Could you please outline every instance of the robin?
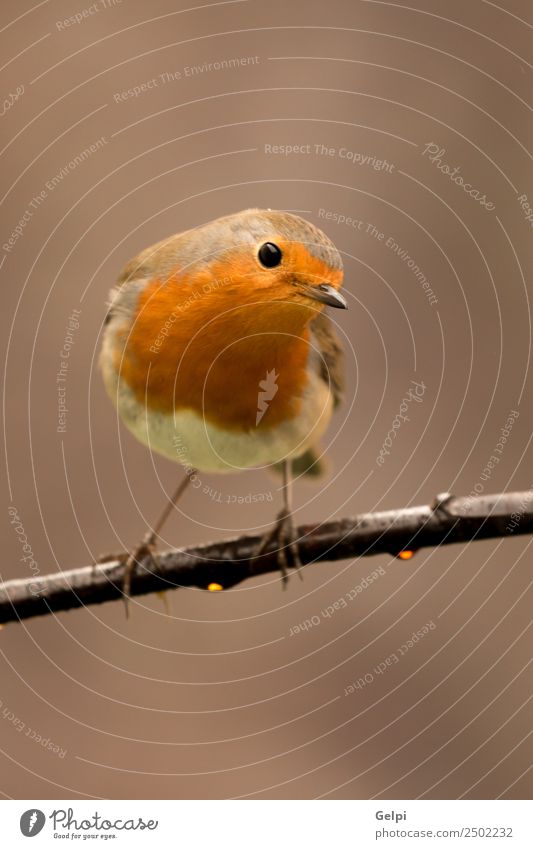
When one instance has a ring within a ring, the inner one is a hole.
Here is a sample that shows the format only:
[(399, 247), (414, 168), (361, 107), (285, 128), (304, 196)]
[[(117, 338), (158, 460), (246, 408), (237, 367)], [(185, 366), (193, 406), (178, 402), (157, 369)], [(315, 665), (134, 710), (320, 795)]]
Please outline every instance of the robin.
[(151, 449), (184, 466), (186, 473), (156, 524), (126, 561), (123, 588), (127, 608), (134, 566), (152, 553), (160, 530), (197, 471), (223, 473), (270, 465), (283, 473), (283, 506), (272, 529), (262, 538), (257, 557), (274, 542), (284, 583), (288, 566), (301, 566), (292, 516), (291, 487), (293, 473), (316, 474), (321, 462), (317, 444), (342, 393), (342, 351), (324, 307), (346, 308), (346, 301), (339, 291), (343, 278), (342, 259), (332, 242), (320, 229), (298, 216), (281, 211), (249, 209), (170, 237), (146, 249), (127, 264), (111, 294), (100, 360), (106, 388), (128, 430)]

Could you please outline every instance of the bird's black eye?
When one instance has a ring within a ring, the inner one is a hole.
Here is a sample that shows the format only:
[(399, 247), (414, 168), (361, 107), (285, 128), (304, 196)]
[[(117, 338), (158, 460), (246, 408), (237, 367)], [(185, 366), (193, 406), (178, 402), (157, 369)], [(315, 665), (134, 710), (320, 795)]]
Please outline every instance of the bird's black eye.
[(267, 242), (260, 247), (258, 253), (258, 258), (262, 265), (268, 268), (272, 268), (277, 266), (281, 263), (282, 257), (282, 251), (275, 243)]

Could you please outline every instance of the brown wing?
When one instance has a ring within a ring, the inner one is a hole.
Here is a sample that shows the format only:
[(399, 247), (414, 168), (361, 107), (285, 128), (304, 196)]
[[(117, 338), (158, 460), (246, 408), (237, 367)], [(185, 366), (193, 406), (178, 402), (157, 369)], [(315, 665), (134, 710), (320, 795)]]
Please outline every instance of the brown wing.
[(315, 362), (318, 373), (329, 387), (333, 395), (334, 404), (335, 408), (341, 403), (344, 390), (344, 357), (341, 343), (326, 312), (321, 312), (310, 324), (312, 335), (312, 343), (318, 351)]

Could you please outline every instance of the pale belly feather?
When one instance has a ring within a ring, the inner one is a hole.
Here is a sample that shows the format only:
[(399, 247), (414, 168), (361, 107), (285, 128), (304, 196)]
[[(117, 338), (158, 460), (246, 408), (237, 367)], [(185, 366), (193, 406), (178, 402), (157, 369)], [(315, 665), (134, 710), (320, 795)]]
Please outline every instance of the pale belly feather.
[(229, 472), (272, 464), (288, 457), (298, 457), (318, 441), (328, 426), (332, 411), (332, 398), (328, 387), (317, 375), (311, 374), (302, 402), (299, 415), (273, 428), (256, 428), (245, 431), (230, 431), (206, 420), (194, 410), (180, 410), (173, 413), (154, 412), (141, 405), (130, 389), (122, 380), (118, 387), (116, 377), (112, 372), (106, 381), (109, 393), (117, 405), (119, 413), (125, 424), (136, 437), (151, 449), (173, 461), (206, 472)]

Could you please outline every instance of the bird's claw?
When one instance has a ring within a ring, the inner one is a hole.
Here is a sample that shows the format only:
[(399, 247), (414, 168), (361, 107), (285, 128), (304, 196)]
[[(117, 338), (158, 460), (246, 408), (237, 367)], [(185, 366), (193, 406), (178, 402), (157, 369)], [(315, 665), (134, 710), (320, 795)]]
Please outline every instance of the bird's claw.
[(113, 562), (121, 562), (127, 559), (128, 555), (129, 556), (127, 551), (123, 551), (119, 552), (115, 552), (105, 553), (99, 555), (94, 567), (108, 563)]
[(284, 510), (279, 513), (273, 526), (262, 538), (251, 560), (259, 559), (271, 545), (276, 545), (275, 551), (281, 574), (282, 585), (285, 590), (288, 583), (290, 567), (297, 569), (299, 577), (303, 580), (301, 572), (302, 563), (299, 555), (298, 540), (293, 521), (292, 515)]
[(125, 606), (126, 618), (129, 618), (129, 604), (131, 589), (132, 578), (137, 567), (141, 565), (147, 558), (149, 562), (154, 562), (155, 541), (153, 532), (148, 532), (140, 543), (127, 557), (124, 567), (122, 579), (122, 589)]
[(93, 577), (96, 573), (97, 567), (108, 563), (117, 562), (121, 563), (125, 562), (128, 558), (128, 552), (123, 551), (119, 552), (104, 553), (99, 555), (97, 559), (92, 565), (92, 571)]

